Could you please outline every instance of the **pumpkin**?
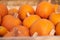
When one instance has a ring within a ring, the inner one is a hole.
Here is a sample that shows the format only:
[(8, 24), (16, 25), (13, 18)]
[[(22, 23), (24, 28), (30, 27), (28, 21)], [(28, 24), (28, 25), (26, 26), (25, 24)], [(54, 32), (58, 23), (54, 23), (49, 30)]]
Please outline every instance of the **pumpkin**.
[(27, 28), (23, 26), (22, 26), (18, 25), (20, 26), (15, 27), (9, 32), (5, 35), (3, 36), (6, 37), (20, 37), (25, 36), (29, 36), (29, 32), (28, 28)]
[(51, 13), (55, 12), (55, 10), (53, 6), (51, 6), (53, 5), (47, 2), (43, 1), (40, 3), (39, 3), (36, 9), (36, 14), (43, 18), (48, 18), (50, 14), (53, 14)]
[(0, 16), (2, 16), (2, 17), (8, 14), (8, 10), (6, 5), (2, 4), (0, 4)]
[(31, 26), (30, 31), (31, 37), (35, 32), (39, 35), (37, 36), (46, 36), (50, 35), (51, 30), (54, 28), (54, 24), (50, 21), (46, 19), (41, 19), (39, 20), (38, 20)]
[(13, 15), (14, 16), (16, 12), (18, 15), (18, 10), (16, 8), (12, 8), (8, 10), (8, 14), (11, 15)]
[(27, 27), (28, 28), (30, 28), (33, 23), (36, 23), (34, 22), (40, 19), (41, 18), (37, 15), (30, 15), (30, 16), (24, 19), (23, 21), (23, 25)]
[(30, 5), (24, 4), (26, 5), (22, 5), (19, 9), (19, 13), (18, 11), (19, 15), (19, 17), (22, 21), (23, 20), (30, 15), (33, 15), (34, 14), (34, 10)]
[(15, 17), (11, 15), (7, 15), (3, 18), (2, 22), (2, 26), (3, 26), (9, 30), (10, 30), (14, 27), (16, 27), (16, 26), (21, 24), (21, 23), (20, 19)]
[(16, 35), (21, 37), (24, 36), (29, 36), (29, 29), (27, 27), (23, 26), (17, 26), (18, 31), (18, 35)]
[(60, 22), (60, 13), (54, 13), (49, 16), (49, 20), (55, 24), (55, 25)]
[(60, 22), (56, 24), (56, 29), (55, 27), (56, 33), (56, 35), (60, 35)]
[(4, 26), (0, 26), (0, 36), (4, 36), (8, 31)]

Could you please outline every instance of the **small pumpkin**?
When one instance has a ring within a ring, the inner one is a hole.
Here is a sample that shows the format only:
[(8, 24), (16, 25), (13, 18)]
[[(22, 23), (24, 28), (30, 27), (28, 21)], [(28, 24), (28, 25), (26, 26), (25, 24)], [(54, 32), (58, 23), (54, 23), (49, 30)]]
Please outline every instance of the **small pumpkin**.
[(6, 5), (2, 4), (0, 4), (0, 16), (2, 16), (2, 17), (8, 14), (8, 10)]
[[(30, 5), (24, 4), (26, 5), (22, 5), (19, 9), (18, 14), (19, 12), (19, 18), (23, 20), (30, 15), (33, 15), (34, 14), (34, 10)], [(29, 15), (28, 16), (28, 14), (29, 14)]]
[(23, 25), (27, 27), (28, 28), (30, 28), (33, 23), (36, 23), (34, 22), (40, 19), (41, 18), (37, 15), (30, 15), (30, 16), (25, 18), (23, 21)]
[(16, 8), (12, 8), (8, 10), (8, 14), (11, 15), (15, 15), (16, 12), (18, 15), (18, 9)]
[(4, 26), (0, 26), (0, 36), (4, 36), (8, 31)]
[(60, 35), (60, 30), (59, 32), (60, 28), (60, 22), (56, 24), (56, 29), (55, 27), (56, 33), (56, 35)]
[(55, 24), (55, 25), (60, 22), (60, 13), (54, 13), (49, 16), (49, 20)]

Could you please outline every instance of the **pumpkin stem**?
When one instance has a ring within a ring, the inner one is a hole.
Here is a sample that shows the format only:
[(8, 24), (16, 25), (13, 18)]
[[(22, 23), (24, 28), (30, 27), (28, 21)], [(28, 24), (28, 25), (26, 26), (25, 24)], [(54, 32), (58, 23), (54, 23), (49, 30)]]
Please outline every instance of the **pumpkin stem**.
[(16, 18), (18, 18), (18, 13), (15, 13), (13, 16)]
[(29, 12), (27, 12), (27, 16), (30, 16)]
[(39, 33), (35, 32), (32, 37), (37, 37), (39, 35), (37, 34)]
[(52, 29), (49, 35), (52, 36), (54, 36), (55, 33), (55, 29)]

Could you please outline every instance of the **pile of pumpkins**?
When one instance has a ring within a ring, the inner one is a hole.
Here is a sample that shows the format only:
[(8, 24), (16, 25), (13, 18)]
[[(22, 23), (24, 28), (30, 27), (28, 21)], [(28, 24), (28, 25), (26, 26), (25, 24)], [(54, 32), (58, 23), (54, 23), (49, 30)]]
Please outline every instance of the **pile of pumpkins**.
[(41, 2), (37, 5), (35, 6), (37, 6), (35, 11), (31, 5), (25, 4), (19, 7), (19, 9), (13, 8), (8, 10), (7, 6), (3, 4), (0, 4), (0, 37), (20, 37), (25, 36), (23, 37), (27, 36), (31, 37), (29, 36), (51, 36), (60, 35), (60, 13), (56, 13), (55, 9), (56, 11), (57, 9), (57, 5), (56, 7), (52, 5), (52, 4), (48, 2), (43, 1)]

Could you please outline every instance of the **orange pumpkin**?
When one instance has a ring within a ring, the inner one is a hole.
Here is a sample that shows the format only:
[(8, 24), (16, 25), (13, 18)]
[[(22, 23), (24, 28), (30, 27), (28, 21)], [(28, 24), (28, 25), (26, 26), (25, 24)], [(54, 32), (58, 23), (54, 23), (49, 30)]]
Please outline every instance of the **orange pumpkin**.
[(27, 27), (23, 26), (19, 26), (17, 27), (18, 31), (18, 36), (29, 36), (29, 31)]
[(60, 13), (54, 13), (50, 15), (49, 20), (53, 22), (55, 25), (59, 22), (60, 22)]
[(4, 36), (8, 31), (5, 27), (1, 26), (0, 27), (0, 36)]
[(16, 27), (16, 26), (21, 24), (21, 22), (19, 18), (15, 18), (15, 17), (11, 15), (7, 15), (3, 18), (2, 22), (2, 26), (3, 26), (9, 30), (10, 30), (14, 27)]
[(18, 15), (18, 10), (15, 8), (11, 8), (10, 10), (9, 8), (8, 14), (10, 15), (14, 15), (16, 12)]
[(18, 27), (14, 27), (12, 31), (11, 29), (11, 32), (9, 32), (3, 37), (17, 37), (22, 36), (20, 37), (25, 36), (29, 36), (29, 32), (28, 28), (27, 28), (23, 26), (16, 26)]
[(55, 28), (56, 32), (56, 35), (60, 35), (60, 22), (56, 24), (56, 30)]
[(0, 14), (2, 17), (8, 14), (8, 10), (6, 6), (7, 5), (1, 4), (0, 5)]
[(57, 11), (59, 5), (57, 4), (54, 5), (55, 11)]
[(16, 37), (15, 33), (13, 32), (15, 31), (12, 31), (7, 33), (2, 37)]
[(36, 21), (40, 19), (41, 18), (37, 15), (32, 15), (28, 17), (23, 20), (23, 25), (27, 27), (28, 28), (30, 28), (32, 24)]
[(45, 36), (49, 35), (49, 34), (54, 27), (53, 23), (50, 21), (46, 19), (42, 19), (38, 20), (31, 26), (30, 31), (31, 36), (32, 35), (36, 32), (37, 32), (38, 36)]
[[(30, 5), (24, 4), (26, 5), (22, 5), (19, 9), (19, 13), (18, 11), (19, 15), (19, 18), (23, 19), (22, 20), (26, 18), (27, 16), (34, 14), (34, 10)], [(28, 14), (29, 14), (30, 15), (28, 15)]]
[(39, 3), (36, 9), (36, 14), (42, 17), (43, 18), (48, 18), (50, 14), (52, 14), (55, 10), (53, 6), (51, 6), (53, 5), (47, 2), (43, 1), (44, 2)]

